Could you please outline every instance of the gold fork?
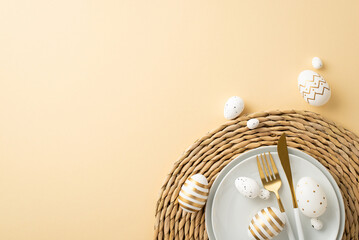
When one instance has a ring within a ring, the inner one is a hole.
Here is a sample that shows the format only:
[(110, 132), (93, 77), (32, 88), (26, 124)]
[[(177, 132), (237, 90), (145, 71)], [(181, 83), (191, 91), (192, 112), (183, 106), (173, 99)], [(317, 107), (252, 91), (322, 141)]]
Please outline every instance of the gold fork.
[[(272, 156), (270, 152), (268, 152), (269, 157), (265, 154), (260, 154), (261, 161), (260, 161), (258, 156), (256, 156), (257, 160), (257, 165), (260, 177), (264, 188), (271, 192), (275, 193), (279, 207), (280, 211), (285, 215), (287, 228), (288, 228), (288, 236), (290, 240), (295, 240), (294, 235), (287, 216), (279, 194), (279, 190), (282, 184), (282, 182), (279, 173)], [(262, 170), (261, 162), (262, 162), (263, 168)], [(268, 160), (268, 157), (270, 159), (270, 163)]]

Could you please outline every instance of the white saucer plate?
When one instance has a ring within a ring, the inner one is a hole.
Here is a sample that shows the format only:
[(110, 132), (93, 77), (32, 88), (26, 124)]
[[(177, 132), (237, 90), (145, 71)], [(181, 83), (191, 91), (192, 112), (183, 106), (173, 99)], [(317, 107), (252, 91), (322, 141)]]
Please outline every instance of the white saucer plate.
[[(242, 176), (250, 177), (260, 183), (255, 157), (256, 155), (267, 152), (271, 152), (278, 168), (283, 182), (280, 192), (287, 214), (296, 235), (294, 216), (292, 209), (292, 202), (288, 184), (277, 154), (276, 146), (269, 146), (252, 150), (241, 155), (226, 166), (220, 173), (211, 188), (206, 207), (206, 227), (210, 240), (243, 239), (248, 239), (247, 234), (248, 225), (251, 218), (258, 210), (268, 206), (277, 207), (277, 203), (274, 194), (271, 194), (271, 198), (266, 201), (259, 198), (255, 199), (247, 199), (238, 192), (234, 185), (234, 181), (237, 177)], [(298, 150), (289, 148), (289, 152), (292, 168), (293, 179), (295, 184), (301, 177), (308, 176), (313, 177), (323, 188), (327, 195), (328, 201), (328, 210), (319, 218), (324, 222), (324, 227), (321, 231), (317, 231), (312, 228), (310, 223), (310, 219), (301, 214), (301, 220), (306, 239), (323, 239), (330, 240), (341, 239), (344, 230), (345, 216), (344, 206), (341, 194), (335, 181), (326, 168), (313, 158), (306, 154)], [(287, 239), (287, 234), (285, 229), (276, 239), (281, 240)]]

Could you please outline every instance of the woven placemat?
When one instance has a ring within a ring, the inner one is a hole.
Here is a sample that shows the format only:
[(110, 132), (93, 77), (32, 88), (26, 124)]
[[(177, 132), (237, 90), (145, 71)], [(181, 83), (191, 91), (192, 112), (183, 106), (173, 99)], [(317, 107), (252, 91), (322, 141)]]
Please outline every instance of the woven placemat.
[[(328, 169), (340, 187), (344, 200), (346, 212), (345, 232), (342, 239), (359, 239), (359, 147), (359, 139), (354, 133), (315, 113), (307, 111), (287, 110), (289, 111), (268, 111), (249, 114), (228, 122), (216, 129), (208, 133), (189, 147), (175, 163), (173, 168), (167, 177), (161, 189), (160, 196), (156, 206), (155, 231), (154, 239), (208, 239), (205, 227), (205, 218), (204, 209), (196, 213), (185, 213), (179, 206), (176, 200), (182, 185), (188, 177), (196, 173), (201, 173), (207, 178), (211, 186), (220, 171), (239, 154), (261, 146), (276, 145), (280, 135), (285, 132), (287, 136), (288, 146), (301, 150), (315, 158)], [(250, 131), (246, 126), (246, 121), (252, 118), (257, 118), (260, 122), (259, 127)]]

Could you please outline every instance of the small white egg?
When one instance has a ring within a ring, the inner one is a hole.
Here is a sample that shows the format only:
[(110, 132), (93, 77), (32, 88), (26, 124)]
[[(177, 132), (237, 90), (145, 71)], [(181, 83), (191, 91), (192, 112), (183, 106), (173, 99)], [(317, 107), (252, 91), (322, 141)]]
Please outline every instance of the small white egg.
[(229, 98), (225, 104), (224, 109), (224, 117), (229, 120), (235, 119), (237, 117), (241, 114), (244, 108), (244, 102), (241, 98), (237, 96), (232, 96), (234, 97)]
[(188, 178), (182, 186), (181, 190), (177, 199), (180, 206), (184, 211), (192, 213), (201, 210), (202, 208), (205, 204), (206, 203), (209, 192), (209, 188), (207, 179), (201, 174), (196, 174)]
[(311, 221), (311, 226), (316, 230), (321, 230), (323, 228), (323, 224), (321, 220), (320, 222), (320, 220), (316, 218), (312, 218)]
[(264, 200), (265, 200), (269, 199), (270, 195), (270, 192), (268, 190), (264, 189), (260, 189), (260, 192), (259, 197)]
[(248, 198), (255, 198), (260, 194), (260, 190), (259, 186), (257, 182), (251, 178), (243, 177), (238, 177), (235, 181), (235, 185), (238, 191), (244, 196)]
[(265, 240), (271, 239), (276, 236), (282, 231), (284, 227), (286, 222), (285, 215), (281, 213), (279, 209), (272, 207), (268, 207), (259, 211), (251, 220), (249, 224), (248, 231), (248, 236), (254, 240), (258, 239)]
[(321, 59), (318, 57), (314, 57), (312, 60), (312, 65), (315, 69), (319, 69), (322, 68), (323, 64)]
[(256, 129), (254, 128), (258, 127), (259, 123), (259, 120), (254, 118), (247, 121), (247, 127), (250, 129)]
[(303, 177), (298, 181), (296, 189), (296, 198), (297, 196), (298, 207), (305, 216), (312, 218), (316, 218), (322, 215), (326, 211), (327, 205), (327, 198), (325, 193), (321, 186), (314, 179), (310, 177)]

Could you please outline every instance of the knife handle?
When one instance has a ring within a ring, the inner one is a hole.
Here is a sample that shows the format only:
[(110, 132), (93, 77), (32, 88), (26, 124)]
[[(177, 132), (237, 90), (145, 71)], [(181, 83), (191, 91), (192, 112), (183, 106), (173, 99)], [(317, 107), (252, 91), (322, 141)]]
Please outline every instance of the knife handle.
[(286, 222), (286, 224), (285, 224), (287, 228), (288, 239), (291, 240), (296, 240), (295, 236), (294, 235), (293, 230), (290, 223), (286, 213), (284, 212), (283, 212), (285, 216)]
[(294, 213), (296, 224), (297, 229), (298, 237), (299, 240), (304, 240), (304, 235), (301, 222), (299, 214), (299, 210), (298, 208), (294, 208)]

